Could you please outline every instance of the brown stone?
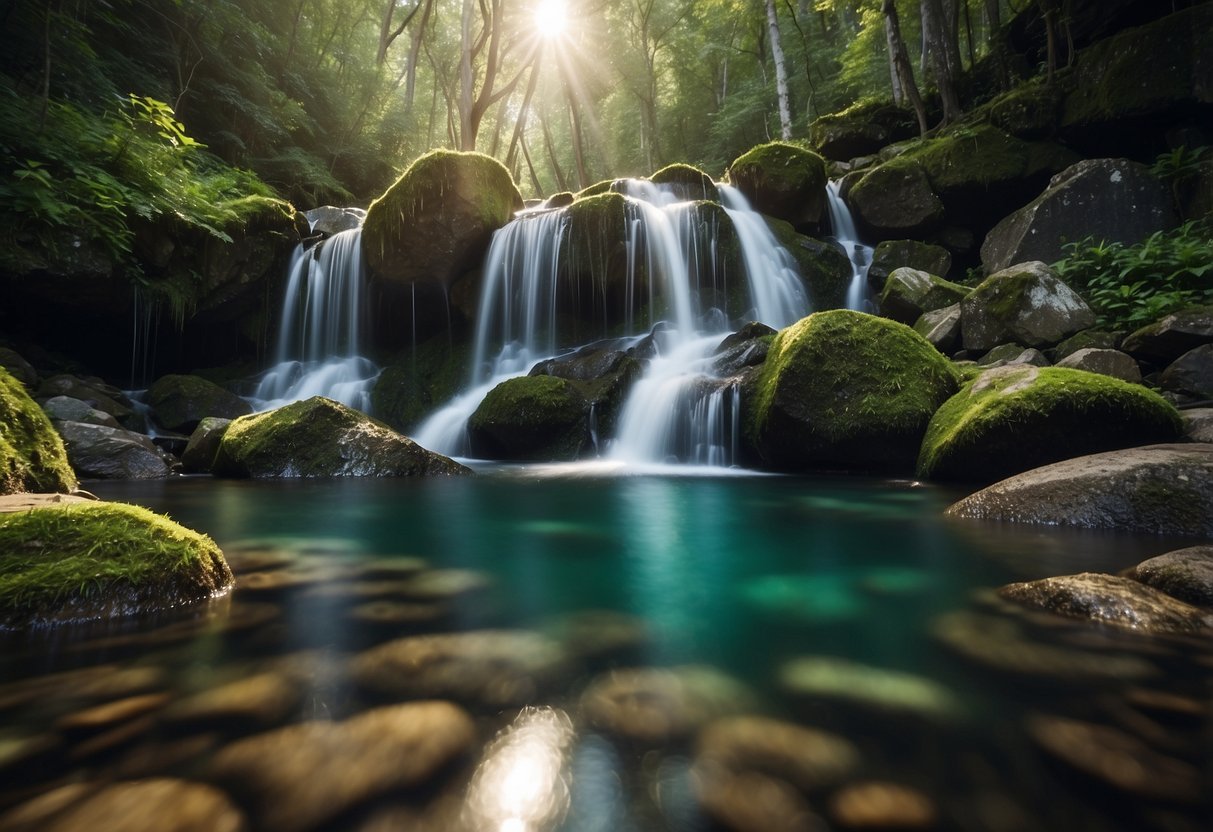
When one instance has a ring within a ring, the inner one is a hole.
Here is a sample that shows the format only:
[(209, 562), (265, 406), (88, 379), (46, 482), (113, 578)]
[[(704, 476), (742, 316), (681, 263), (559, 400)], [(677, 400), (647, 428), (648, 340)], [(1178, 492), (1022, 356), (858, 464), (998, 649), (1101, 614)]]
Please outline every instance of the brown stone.
[(1192, 634), (1206, 632), (1213, 623), (1213, 618), (1199, 609), (1131, 579), (1098, 573), (1072, 575), (1006, 585), (999, 590), (1000, 595), (1029, 607), (1072, 618), (1083, 619), (1124, 629), (1155, 633)]

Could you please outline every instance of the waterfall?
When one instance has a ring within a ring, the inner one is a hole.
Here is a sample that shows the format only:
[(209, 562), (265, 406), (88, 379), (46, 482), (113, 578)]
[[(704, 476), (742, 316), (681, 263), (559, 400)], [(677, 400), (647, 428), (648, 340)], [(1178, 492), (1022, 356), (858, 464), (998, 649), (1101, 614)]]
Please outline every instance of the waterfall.
[[(616, 184), (625, 194), (626, 286), (622, 322), (603, 321), (603, 337), (610, 323), (622, 323), (629, 346), (650, 333), (655, 352), (644, 377), (633, 388), (620, 414), (616, 439), (604, 449), (607, 457), (632, 462), (673, 462), (725, 466), (737, 462), (739, 389), (731, 380), (718, 378), (712, 367), (712, 353), (730, 331), (753, 319), (778, 328), (794, 322), (810, 312), (807, 295), (793, 259), (778, 243), (761, 216), (754, 212), (738, 190), (720, 184), (723, 206), (737, 239), (743, 275), (729, 275), (719, 248), (719, 231), (714, 214), (697, 203), (680, 200), (668, 189), (640, 179)], [(605, 285), (558, 286), (569, 236), (568, 211), (559, 209), (526, 211), (495, 234), (486, 260), (469, 388), (427, 419), (414, 436), (421, 445), (451, 455), (467, 455), (466, 422), (489, 390), (506, 379), (525, 374), (536, 362), (559, 354), (559, 292), (606, 293)], [(729, 317), (730, 282), (744, 281), (746, 307)], [(663, 325), (653, 318), (655, 309), (662, 309)]]
[(259, 411), (322, 394), (362, 411), (370, 408), (370, 390), (379, 369), (361, 354), (364, 310), (362, 296), (366, 280), (362, 263), (360, 227), (342, 231), (308, 249), (297, 245), (290, 263), (273, 366), (263, 374), (250, 401)]
[(867, 272), (872, 260), (873, 249), (860, 242), (851, 212), (840, 194), (841, 183), (838, 179), (827, 183), (828, 209), (834, 239), (844, 247), (852, 264), (852, 277), (847, 293), (846, 308), (859, 311), (871, 311), (864, 308), (868, 305)]

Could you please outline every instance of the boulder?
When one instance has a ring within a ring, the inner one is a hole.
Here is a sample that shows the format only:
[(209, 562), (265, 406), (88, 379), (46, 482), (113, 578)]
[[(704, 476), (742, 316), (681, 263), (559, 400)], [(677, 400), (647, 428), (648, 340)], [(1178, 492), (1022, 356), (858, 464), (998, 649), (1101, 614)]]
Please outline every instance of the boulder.
[(907, 326), (859, 312), (836, 310), (816, 313), (779, 332), (772, 343), (768, 358), (743, 395), (743, 418), (747, 433), (765, 466), (786, 471), (826, 465), (873, 470), (908, 470), (932, 413), (959, 385), (959, 373), (932, 345)]
[(1139, 563), (1125, 573), (1127, 577), (1147, 585), (1185, 603), (1202, 607), (1213, 607), (1213, 546), (1204, 545), (1190, 547), (1166, 553)]
[(955, 517), (1068, 526), (1206, 538), (1213, 535), (1213, 445), (1199, 443), (1140, 447), (1070, 459), (1027, 472), (985, 488), (951, 506), (946, 514)]
[(1126, 353), (1111, 349), (1084, 348), (1070, 354), (1058, 361), (1056, 366), (1097, 373), (1133, 383), (1141, 383), (1142, 376), (1137, 362)]
[(909, 138), (917, 132), (917, 124), (912, 111), (883, 102), (857, 104), (841, 112), (819, 116), (810, 124), (810, 143), (828, 160), (845, 161), (875, 153), (892, 142)]
[(1167, 315), (1155, 322), (1140, 328), (1127, 336), (1121, 345), (1121, 349), (1137, 358), (1165, 366), (1191, 350), (1204, 345), (1213, 343), (1213, 307), (1206, 306), (1187, 309)]
[(98, 379), (83, 378), (67, 375), (57, 375), (44, 380), (36, 392), (36, 399), (44, 400), (60, 396), (65, 396), (87, 402), (94, 408), (112, 416), (125, 428), (132, 430), (142, 430), (146, 427), (144, 417), (136, 411), (130, 399), (120, 390)]
[(39, 383), (39, 375), (33, 366), (14, 350), (4, 347), (0, 347), (0, 369), (4, 369), (28, 389), (36, 389)]
[(948, 281), (927, 272), (901, 266), (890, 274), (879, 297), (879, 311), (882, 316), (910, 325), (914, 324), (922, 314), (960, 303), (972, 289)]
[(999, 596), (1030, 608), (1110, 626), (1153, 634), (1200, 634), (1213, 624), (1213, 618), (1195, 607), (1133, 579), (1098, 573), (1084, 573), (1006, 585), (997, 590)]
[(182, 465), (187, 473), (210, 473), (222, 439), (232, 420), (218, 417), (207, 417), (202, 419), (191, 435), (181, 457)]
[(326, 205), (303, 212), (313, 233), (331, 236), (340, 232), (360, 228), (366, 215), (366, 211), (356, 208), (339, 207)]
[(576, 459), (589, 442), (589, 404), (573, 383), (566, 379), (548, 375), (511, 378), (493, 388), (467, 421), (473, 454), (484, 458), (552, 461)]
[(1058, 279), (1052, 269), (1042, 262), (1031, 262), (1017, 265), (992, 274), (970, 292), (961, 303), (963, 347), (970, 350), (987, 350), (1002, 343), (1014, 342), (1033, 347), (1050, 346), (1079, 331), (1091, 327), (1095, 322), (1095, 314), (1081, 297)]
[(587, 425), (587, 429), (596, 429), (600, 441), (615, 437), (617, 423), (628, 394), (643, 373), (643, 367), (631, 351), (615, 348), (624, 345), (611, 342), (587, 345), (570, 355), (544, 360), (531, 369), (529, 376), (549, 376), (569, 380), (572, 390), (579, 393), (593, 413), (595, 425)]
[(225, 592), (233, 585), (232, 573), (213, 540), (142, 508), (122, 503), (71, 503), (0, 516), (0, 572), (7, 577), (0, 591), (0, 630), (85, 622), (125, 616), (153, 614), (208, 600)]
[(1094, 329), (1088, 329), (1080, 332), (1062, 341), (1054, 350), (1055, 361), (1060, 362), (1065, 358), (1081, 349), (1115, 350), (1119, 349), (1125, 333), (1110, 332)]
[(364, 255), (372, 273), (383, 279), (407, 283), (433, 281), (449, 286), (456, 278), (481, 264), (493, 232), (508, 222), (524, 205), (509, 172), (497, 161), (483, 154), (436, 150), (418, 158), (384, 194), (370, 204), (363, 226), (362, 241)]
[(1045, 355), (1038, 350), (1031, 348), (1025, 348), (1021, 345), (1012, 343), (999, 345), (984, 355), (976, 362), (979, 367), (992, 368), (1018, 364), (1037, 366), (1049, 366), (1050, 363)]
[(1073, 457), (1155, 442), (1172, 441), (1179, 436), (1183, 425), (1175, 409), (1161, 397), (1143, 387), (1093, 373), (1061, 368), (1012, 365), (986, 370), (938, 409), (931, 419), (918, 458), (918, 474), (923, 477), (974, 482), (991, 482), (1044, 465)]
[(655, 184), (669, 188), (679, 199), (691, 201), (706, 200), (720, 202), (719, 190), (709, 175), (697, 168), (684, 164), (671, 164), (652, 174), (650, 181)]
[(913, 240), (886, 240), (875, 247), (867, 274), (868, 283), (874, 293), (881, 292), (890, 274), (897, 268), (906, 267), (919, 270), (932, 275), (946, 275), (951, 268), (952, 255), (946, 248)]
[(72, 421), (100, 425), (117, 429), (121, 428), (117, 420), (105, 412), (95, 409), (85, 401), (65, 396), (57, 396), (46, 400), (42, 404), (42, 409), (52, 421)]
[(1194, 408), (1181, 411), (1181, 415), (1184, 421), (1185, 436), (1189, 441), (1198, 442), (1213, 443), (1213, 408)]
[(716, 374), (722, 378), (734, 376), (745, 371), (746, 368), (759, 366), (765, 361), (776, 331), (767, 325), (755, 321), (747, 324), (721, 341), (713, 354), (715, 358), (713, 365)]
[(1064, 256), (1063, 244), (1093, 237), (1098, 240), (1134, 245), (1157, 231), (1171, 228), (1178, 224), (1169, 188), (1141, 164), (1123, 159), (1082, 160), (1055, 176), (1040, 196), (1002, 220), (987, 235), (981, 249), (982, 264), (988, 272), (996, 272), (1015, 264), (1030, 261), (1056, 262)]
[(242, 417), (232, 422), (225, 433), (211, 471), (217, 476), (246, 478), (365, 476), (389, 477), (463, 474), (467, 469), (447, 458), (423, 449), (414, 442), (366, 415), (324, 397), (315, 397), (270, 411)]
[(732, 162), (727, 172), (727, 180), (742, 192), (756, 211), (790, 222), (797, 230), (809, 233), (820, 233), (828, 223), (826, 186), (827, 180), (824, 160), (814, 152), (781, 141), (756, 146)]
[(540, 207), (546, 210), (562, 208), (572, 204), (575, 200), (575, 195), (568, 191), (562, 191), (551, 195), (541, 203)]
[(468, 382), (472, 346), (465, 341), (453, 340), (445, 333), (429, 339), (401, 354), (383, 367), (371, 390), (372, 413), (396, 430), (407, 434), (419, 425), (425, 417), (450, 399)]
[[(838, 243), (816, 239), (796, 232), (789, 223), (767, 217), (767, 223), (777, 241), (792, 258), (808, 293), (811, 308), (820, 310), (844, 307), (853, 272), (853, 267), (848, 255)], [(725, 310), (735, 317), (739, 314), (753, 311), (732, 308)], [(728, 274), (740, 274), (728, 265)]]
[(943, 354), (949, 355), (959, 346), (961, 316), (959, 303), (941, 308), (923, 313), (913, 325), (914, 330), (922, 336)]
[(1201, 399), (1213, 399), (1213, 344), (1207, 344), (1191, 350), (1180, 356), (1165, 369), (1159, 379), (1159, 386), (1164, 390)]
[(160, 378), (150, 386), (147, 392), (147, 401), (154, 419), (162, 427), (170, 431), (189, 433), (193, 431), (204, 418), (211, 417), (234, 419), (253, 412), (251, 405), (242, 398), (203, 378), (187, 375), (168, 375)]
[(160, 479), (168, 477), (172, 472), (170, 465), (162, 451), (145, 435), (122, 429), (80, 422), (58, 421), (54, 425), (65, 445), (69, 462), (79, 477), (90, 479)]
[(63, 442), (46, 415), (30, 397), (24, 386), (5, 369), (0, 368), (0, 495), (21, 492), (67, 492), (76, 488), (76, 480), (71, 468)]
[(926, 236), (940, 227), (945, 215), (944, 205), (934, 191), (921, 165), (915, 162), (895, 159), (866, 172), (849, 190), (846, 199), (854, 214), (861, 233), (867, 240), (884, 240)]

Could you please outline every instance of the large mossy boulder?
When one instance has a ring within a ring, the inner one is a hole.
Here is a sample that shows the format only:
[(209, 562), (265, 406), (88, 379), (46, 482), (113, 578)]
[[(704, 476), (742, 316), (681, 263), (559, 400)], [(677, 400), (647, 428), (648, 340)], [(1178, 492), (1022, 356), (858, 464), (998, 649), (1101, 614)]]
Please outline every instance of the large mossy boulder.
[(935, 479), (975, 482), (992, 482), (1037, 467), (1073, 457), (1139, 445), (1171, 441), (1180, 437), (1183, 425), (1175, 408), (1155, 393), (1143, 387), (1098, 374), (1061, 368), (1008, 365), (983, 372), (937, 410), (926, 432), (918, 462), (918, 475)]
[(493, 388), (468, 420), (468, 431), (473, 452), (477, 456), (493, 459), (551, 461), (576, 459), (589, 442), (589, 404), (570, 379), (546, 375), (537, 375), (509, 379)]
[(734, 160), (727, 172), (728, 181), (742, 192), (755, 210), (790, 222), (797, 230), (808, 233), (820, 233), (827, 222), (826, 168), (824, 160), (814, 152), (784, 142), (771, 142), (754, 148)]
[(217, 476), (248, 478), (336, 477), (347, 476), (392, 477), (459, 474), (468, 472), (466, 468), (443, 456), (431, 452), (366, 415), (324, 397), (314, 397), (267, 412), (241, 417), (229, 425), (221, 441), (211, 471)]
[(76, 479), (69, 464), (64, 444), (45, 413), (31, 398), (23, 385), (4, 369), (0, 367), (0, 494), (23, 492), (68, 492), (76, 488)]
[(895, 269), (906, 267), (926, 272), (933, 275), (946, 276), (951, 269), (952, 263), (952, 255), (946, 248), (913, 240), (887, 240), (878, 244), (873, 251), (872, 260), (867, 273), (868, 284), (873, 292), (878, 293), (882, 291), (889, 276)]
[(909, 138), (917, 131), (914, 113), (886, 102), (863, 102), (842, 111), (817, 117), (810, 126), (810, 142), (826, 160), (844, 161), (875, 153), (892, 142)]
[(653, 173), (649, 180), (655, 184), (668, 188), (680, 199), (695, 201), (706, 200), (720, 202), (719, 190), (709, 175), (698, 168), (685, 164), (671, 164)]
[(384, 366), (371, 390), (372, 413), (394, 429), (407, 434), (419, 426), (423, 419), (453, 397), (468, 380), (472, 346), (464, 341), (452, 341), (446, 333), (434, 337), (398, 355)]
[(252, 413), (252, 408), (245, 400), (212, 382), (197, 376), (183, 375), (168, 375), (160, 378), (150, 386), (147, 392), (147, 402), (157, 423), (167, 430), (190, 434), (205, 417), (233, 419)]
[(897, 158), (885, 163), (862, 175), (847, 192), (846, 198), (854, 213), (861, 231), (868, 240), (884, 240), (926, 236), (940, 228), (945, 216), (945, 206), (933, 190), (924, 170), (917, 162)]
[[(566, 234), (565, 245), (557, 279), (564, 287), (558, 298), (565, 310), (584, 320), (619, 322), (625, 317), (630, 298), (647, 296), (647, 274), (633, 275), (629, 268), (629, 202), (619, 193), (606, 192), (578, 199), (564, 210)], [(638, 279), (641, 285), (632, 284), (633, 293), (629, 291), (629, 280)]]
[(1193, 443), (1132, 448), (1070, 459), (1017, 475), (974, 493), (947, 509), (947, 515), (954, 517), (1207, 538), (1213, 537), (1213, 444)]
[(820, 466), (834, 466), (858, 470), (910, 471), (931, 415), (957, 389), (961, 374), (928, 342), (906, 325), (858, 312), (835, 310), (813, 314), (777, 333), (765, 363), (743, 395), (743, 415), (749, 436), (764, 466), (784, 471)]
[(1091, 236), (1098, 240), (1134, 245), (1157, 231), (1172, 228), (1178, 223), (1169, 189), (1143, 165), (1123, 159), (1098, 159), (1079, 162), (1053, 177), (1045, 191), (1028, 204), (1003, 219), (987, 235), (981, 249), (982, 264), (988, 272), (995, 272), (1017, 263), (1032, 261), (1057, 262), (1064, 254), (1063, 245)]
[(216, 544), (210, 539), (138, 506), (106, 503), (77, 503), (0, 515), (0, 630), (94, 621), (123, 616), (152, 614), (207, 600), (232, 587), (233, 575)]
[(406, 283), (432, 281), (448, 285), (482, 261), (493, 232), (508, 222), (524, 204), (509, 172), (497, 161), (483, 154), (437, 150), (418, 158), (384, 194), (370, 204), (363, 226), (362, 245), (369, 269), (378, 277)]
[(879, 311), (882, 316), (913, 326), (923, 313), (958, 304), (972, 289), (917, 269), (902, 267), (894, 270), (889, 276), (879, 297)]
[(1052, 269), (1042, 262), (1035, 261), (1016, 265), (992, 274), (969, 293), (961, 303), (963, 347), (968, 350), (985, 351), (1001, 344), (1012, 342), (1031, 347), (1053, 346), (1069, 336), (1095, 325), (1095, 314), (1081, 297), (1056, 277)]

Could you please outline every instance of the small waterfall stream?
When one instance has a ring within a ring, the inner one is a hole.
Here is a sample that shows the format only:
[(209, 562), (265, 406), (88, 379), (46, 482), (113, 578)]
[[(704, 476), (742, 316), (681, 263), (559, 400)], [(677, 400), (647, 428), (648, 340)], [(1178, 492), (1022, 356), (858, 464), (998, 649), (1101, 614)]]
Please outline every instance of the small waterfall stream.
[(840, 194), (841, 183), (838, 179), (827, 183), (828, 209), (834, 239), (843, 246), (852, 264), (852, 278), (848, 288), (846, 303), (848, 309), (860, 311), (871, 311), (867, 285), (867, 271), (872, 262), (873, 248), (860, 242), (851, 212)]

